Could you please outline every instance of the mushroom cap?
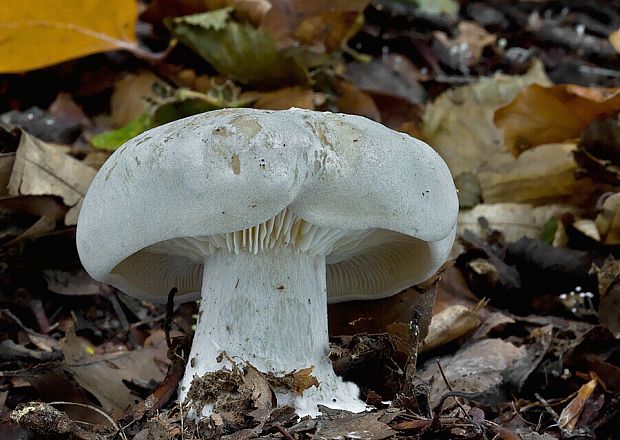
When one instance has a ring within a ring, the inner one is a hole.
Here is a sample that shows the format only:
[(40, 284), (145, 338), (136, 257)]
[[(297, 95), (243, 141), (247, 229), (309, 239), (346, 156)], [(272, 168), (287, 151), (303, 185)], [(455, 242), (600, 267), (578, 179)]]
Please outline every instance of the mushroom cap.
[(93, 278), (113, 285), (133, 296), (156, 302), (164, 302), (171, 287), (178, 287), (177, 302), (200, 298), (203, 264), (208, 264), (208, 256), (185, 257), (160, 245), (179, 238), (204, 237), (235, 232), (266, 222), (285, 210), (313, 225), (352, 233), (359, 239), (344, 246), (335, 246), (326, 257), (328, 296), (330, 302), (390, 296), (431, 276), (446, 259), (454, 240), (458, 207), (456, 190), (449, 170), (438, 154), (425, 143), (360, 116), (295, 109), (280, 111), (248, 109), (223, 109), (196, 115), (156, 127), (130, 140), (113, 154), (96, 175), (83, 201), (77, 228), (77, 248), (84, 267)]

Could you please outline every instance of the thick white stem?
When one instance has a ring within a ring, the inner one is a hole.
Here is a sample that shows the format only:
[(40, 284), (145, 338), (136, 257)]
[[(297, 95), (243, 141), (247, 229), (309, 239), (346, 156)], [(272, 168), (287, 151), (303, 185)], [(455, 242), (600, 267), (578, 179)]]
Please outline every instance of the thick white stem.
[(210, 256), (204, 270), (201, 303), (198, 322), (189, 361), (180, 389), (180, 398), (184, 400), (194, 377), (231, 365), (219, 355), (223, 352), (240, 366), (249, 363), (260, 371), (283, 375), (292, 371), (313, 367), (312, 373), (320, 383), (320, 388), (310, 387), (302, 396), (278, 395), (279, 404), (293, 404), (301, 415), (317, 413), (317, 404), (359, 412), (366, 407), (358, 398), (358, 388), (353, 384), (344, 382), (335, 375), (328, 357), (329, 351), (327, 320), (325, 256), (303, 253), (289, 247), (271, 249), (255, 254), (243, 251), (237, 254), (221, 251)]

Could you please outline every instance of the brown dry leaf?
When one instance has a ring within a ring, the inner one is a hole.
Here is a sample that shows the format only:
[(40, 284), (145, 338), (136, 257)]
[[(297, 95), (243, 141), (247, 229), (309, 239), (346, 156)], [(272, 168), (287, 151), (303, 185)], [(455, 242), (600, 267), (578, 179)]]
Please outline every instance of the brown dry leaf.
[(581, 386), (576, 396), (561, 412), (558, 422), (560, 428), (567, 430), (570, 434), (577, 423), (587, 401), (591, 396), (597, 385), (597, 381), (596, 377), (585, 384)]
[[(509, 399), (502, 390), (503, 378), (501, 374), (517, 361), (527, 354), (525, 346), (517, 347), (511, 343), (498, 339), (485, 339), (462, 348), (453, 355), (444, 357), (439, 359), (445, 375), (452, 389), (467, 392), (485, 393), (480, 402), (497, 402)], [(429, 362), (417, 375), (426, 382), (431, 384), (430, 402), (432, 406), (436, 405), (441, 397), (450, 390), (443, 379), (436, 362)]]
[(563, 143), (542, 145), (525, 152), (515, 159), (511, 154), (507, 152), (500, 155), (495, 155), (492, 162), (483, 167), (477, 175), (481, 186), (484, 203), (532, 203), (536, 204), (549, 203), (581, 203), (596, 196), (597, 191), (601, 186), (589, 179), (575, 179), (575, 173), (577, 166), (572, 153), (576, 148), (575, 143)]
[(563, 142), (567, 140), (577, 138), (593, 119), (605, 114), (620, 111), (620, 88), (589, 88), (571, 84), (546, 87), (536, 84), (532, 84), (520, 92), (510, 104), (499, 109), (495, 113), (494, 120), (498, 128), (503, 131), (505, 144), (515, 156), (532, 147), (543, 144)]
[(256, 98), (256, 102), (251, 106), (255, 108), (275, 110), (284, 110), (293, 107), (312, 110), (315, 109), (315, 103), (323, 100), (323, 95), (314, 92), (310, 89), (298, 86), (294, 86), (268, 92), (251, 92), (242, 96), (242, 99), (246, 98)]
[(611, 245), (615, 245), (620, 244), (620, 193), (615, 193), (606, 198), (595, 220), (595, 224), (604, 244)]
[(320, 384), (316, 377), (312, 375), (313, 367), (308, 367), (294, 372), (293, 375), (292, 390), (299, 395), (303, 394), (304, 391), (312, 386), (316, 386), (318, 388)]
[(95, 53), (122, 49), (139, 51), (134, 30), (137, 17), (137, 4), (135, 0), (91, 0), (87, 2), (80, 0), (48, 0), (35, 3), (18, 0), (4, 0), (0, 13), (0, 73), (18, 73), (51, 65), (71, 59)]
[(472, 84), (446, 91), (426, 107), (421, 128), (425, 140), (436, 149), (449, 166), (454, 177), (466, 171), (476, 172), (480, 166), (491, 160), (493, 154), (505, 150), (501, 135), (493, 121), (493, 116), (496, 109), (509, 103), (523, 87), (533, 83), (550, 84), (541, 63), (536, 62), (524, 76), (512, 76), (498, 75), (491, 78), (484, 78)]
[(146, 103), (146, 99), (157, 99), (157, 95), (153, 91), (153, 85), (163, 83), (159, 78), (150, 72), (146, 71), (140, 71), (136, 73), (128, 73), (115, 83), (113, 92), (110, 103), (112, 121), (118, 127), (122, 127), (142, 115), (147, 110)]
[(101, 283), (91, 278), (84, 270), (80, 270), (73, 272), (66, 272), (58, 270), (43, 270), (43, 276), (47, 282), (47, 289), (52, 292), (59, 294), (71, 296), (96, 295), (100, 294), (100, 289)]
[(116, 414), (139, 401), (138, 397), (132, 394), (122, 381), (134, 382), (145, 384), (152, 380), (161, 381), (164, 376), (164, 372), (159, 364), (161, 359), (166, 359), (167, 347), (165, 342), (161, 342), (158, 346), (134, 350), (129, 352), (110, 353), (102, 355), (92, 355), (93, 349), (87, 345), (70, 330), (67, 334), (63, 350), (65, 357), (63, 368), (75, 378), (80, 385), (96, 397), (105, 411), (111, 414)]
[(552, 204), (536, 207), (530, 204), (518, 203), (497, 203), (493, 204), (480, 204), (472, 209), (460, 211), (457, 224), (459, 234), (467, 229), (482, 237), (482, 229), (478, 221), (479, 217), (485, 217), (491, 229), (501, 231), (507, 242), (514, 242), (525, 236), (534, 239), (540, 238), (543, 227), (551, 218), (558, 217), (567, 212), (579, 215), (579, 210), (573, 206)]
[(345, 81), (338, 81), (336, 87), (339, 96), (338, 99), (337, 104), (339, 112), (364, 116), (373, 120), (380, 122), (381, 120), (381, 114), (372, 97), (363, 91), (351, 84)]
[(613, 333), (616, 338), (620, 338), (620, 262), (611, 256), (609, 256), (600, 268), (595, 265), (591, 273), (596, 274), (598, 283), (598, 290), (600, 294), (600, 300), (598, 309), (600, 322), (608, 328)]
[(329, 51), (339, 48), (349, 35), (350, 29), (354, 27), (361, 13), (368, 4), (370, 0), (270, 0), (271, 7), (261, 21), (260, 27), (269, 33), (277, 42), (280, 48), (290, 47), (299, 43), (323, 49)]
[(433, 34), (448, 52), (453, 48), (466, 48), (467, 52), (467, 65), (471, 66), (479, 60), (482, 54), (483, 49), (488, 46), (494, 44), (496, 40), (496, 36), (487, 32), (486, 30), (475, 23), (470, 21), (461, 21), (458, 25), (458, 35), (454, 38), (449, 38), (446, 33), (439, 31), (434, 31)]
[(77, 225), (77, 219), (82, 200), (90, 183), (97, 171), (65, 153), (58, 147), (44, 142), (30, 135), (26, 132), (22, 132), (20, 143), (15, 157), (15, 161), (9, 183), (9, 193), (14, 196), (27, 195), (44, 195), (61, 197), (65, 205), (70, 208), (65, 217), (65, 225)]
[(456, 305), (446, 308), (438, 314), (432, 317), (428, 334), (418, 349), (420, 353), (442, 346), (459, 338), (474, 330), (480, 325), (481, 321), (476, 311), (470, 309), (461, 305)]
[(620, 29), (617, 29), (617, 30), (611, 33), (608, 37), (608, 39), (613, 48), (619, 53), (620, 53)]

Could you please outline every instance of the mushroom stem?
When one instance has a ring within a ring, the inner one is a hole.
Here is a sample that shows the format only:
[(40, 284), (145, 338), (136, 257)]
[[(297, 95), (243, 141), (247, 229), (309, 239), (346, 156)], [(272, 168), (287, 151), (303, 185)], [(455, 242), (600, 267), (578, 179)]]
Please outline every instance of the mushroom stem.
[(364, 410), (366, 405), (358, 398), (359, 391), (354, 384), (344, 382), (334, 374), (329, 358), (325, 256), (301, 252), (293, 247), (276, 247), (256, 254), (244, 251), (233, 253), (221, 251), (209, 256), (209, 264), (205, 264), (200, 311), (189, 362), (180, 389), (180, 398), (185, 400), (194, 377), (230, 366), (230, 362), (219, 355), (224, 351), (228, 358), (242, 367), (247, 362), (260, 371), (282, 376), (293, 371), (313, 367), (312, 374), (320, 384), (318, 390), (314, 385), (303, 392), (303, 396), (289, 392), (277, 394), (279, 404), (292, 404), (300, 415), (318, 415), (317, 404), (357, 412)]

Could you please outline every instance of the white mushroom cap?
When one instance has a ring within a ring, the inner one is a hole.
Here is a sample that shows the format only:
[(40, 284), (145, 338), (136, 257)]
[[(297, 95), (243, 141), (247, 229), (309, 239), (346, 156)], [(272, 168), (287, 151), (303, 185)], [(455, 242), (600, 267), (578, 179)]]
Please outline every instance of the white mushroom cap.
[(178, 287), (177, 301), (200, 299), (203, 264), (209, 264), (209, 255), (220, 248), (258, 253), (266, 247), (298, 245), (303, 251), (326, 254), (328, 301), (333, 302), (389, 296), (430, 277), (446, 259), (454, 240), (458, 201), (451, 174), (439, 155), (425, 143), (359, 116), (299, 110), (269, 111), (250, 109), (225, 109), (196, 115), (149, 130), (126, 143), (105, 163), (93, 181), (81, 208), (77, 232), (77, 247), (84, 267), (95, 279), (109, 283), (136, 297), (163, 303), (171, 287)]

